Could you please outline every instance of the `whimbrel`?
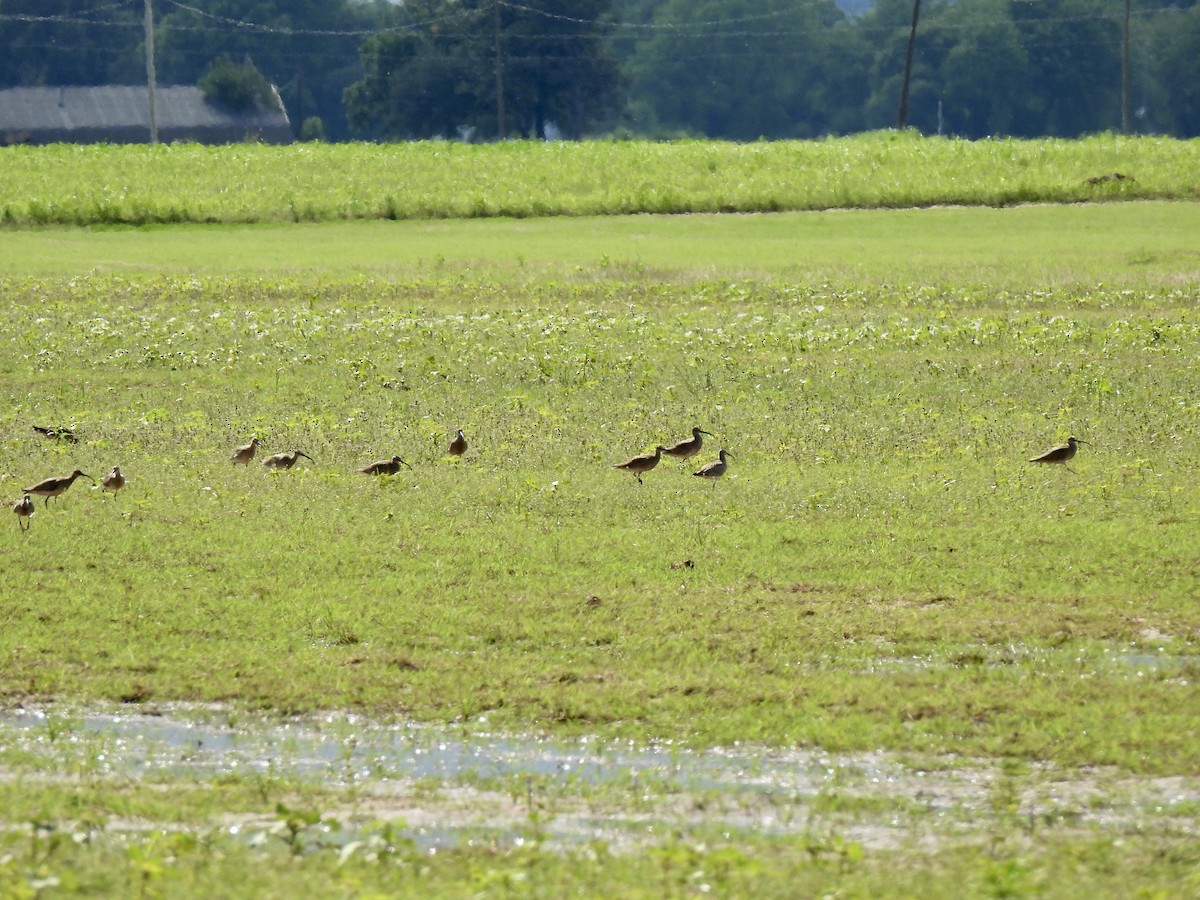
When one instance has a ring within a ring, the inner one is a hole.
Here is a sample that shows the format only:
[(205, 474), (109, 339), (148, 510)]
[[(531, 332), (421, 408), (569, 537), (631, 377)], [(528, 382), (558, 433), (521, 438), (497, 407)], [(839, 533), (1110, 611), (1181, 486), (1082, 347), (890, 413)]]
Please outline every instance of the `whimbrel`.
[(733, 456), (722, 448), (719, 452), (719, 459), (706, 464), (694, 473), (694, 476), (712, 479), (717, 479), (724, 475), (727, 470), (727, 459)]
[(235, 464), (247, 465), (253, 458), (257, 449), (260, 445), (260, 441), (255, 437), (248, 444), (237, 447), (231, 457), (231, 461)]
[(78, 443), (78, 438), (71, 428), (62, 426), (52, 427), (48, 427), (32, 425), (34, 431), (51, 440), (62, 440), (71, 443)]
[(404, 465), (411, 470), (411, 466), (399, 456), (395, 456), (389, 460), (380, 460), (360, 468), (358, 471), (365, 474), (374, 475), (394, 475), (399, 471), (400, 465)]
[(18, 517), (18, 522), (20, 527), (23, 531), (28, 530), (29, 526), (28, 520), (34, 513), (35, 506), (32, 499), (27, 492), (22, 498), (14, 503), (12, 508)]
[(114, 466), (111, 471), (100, 479), (100, 484), (103, 490), (113, 492), (114, 494), (122, 489), (126, 483), (126, 479), (122, 474), (118, 466)]
[(451, 442), (448, 448), (448, 454), (452, 456), (463, 456), (468, 448), (468, 444), (463, 433), (462, 429), (458, 429), (456, 437)]
[(669, 447), (665, 447), (663, 452), (670, 456), (681, 459), (687, 459), (697, 454), (701, 449), (703, 443), (701, 435), (712, 435), (698, 427), (693, 427), (691, 439), (682, 439)]
[(308, 455), (297, 449), (293, 450), (274, 454), (263, 461), (263, 466), (278, 470), (284, 470), (292, 468), (296, 463), (300, 457), (313, 461)]
[(613, 467), (630, 472), (636, 476), (638, 481), (643, 484), (642, 475), (652, 470), (658, 463), (664, 450), (660, 444), (654, 452), (632, 457), (626, 461)]
[(1065, 464), (1075, 456), (1077, 451), (1077, 445), (1089, 442), (1080, 440), (1072, 436), (1068, 438), (1067, 442), (1054, 447), (1039, 456), (1030, 458), (1029, 462), (1056, 464)]
[(25, 493), (44, 497), (44, 506), (48, 506), (48, 499), (57, 497), (67, 490), (79, 476), (96, 480), (87, 474), (77, 469), (69, 476), (48, 478), (30, 487), (25, 489)]

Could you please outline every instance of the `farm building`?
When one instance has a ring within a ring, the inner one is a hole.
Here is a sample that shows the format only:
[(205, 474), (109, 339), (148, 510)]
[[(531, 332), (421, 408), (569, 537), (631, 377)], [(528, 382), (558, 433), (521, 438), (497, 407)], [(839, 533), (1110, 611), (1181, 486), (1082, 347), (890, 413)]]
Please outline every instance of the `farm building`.
[[(148, 143), (150, 139), (149, 91), (146, 86), (98, 86), (24, 87), (0, 90), (0, 145), (64, 143)], [(168, 86), (155, 89), (155, 107), (159, 141), (166, 142), (182, 141), (215, 144), (255, 141), (274, 144), (289, 143), (293, 140), (290, 123), (281, 101), (275, 110), (259, 105), (247, 111), (232, 111), (208, 102), (197, 86)]]

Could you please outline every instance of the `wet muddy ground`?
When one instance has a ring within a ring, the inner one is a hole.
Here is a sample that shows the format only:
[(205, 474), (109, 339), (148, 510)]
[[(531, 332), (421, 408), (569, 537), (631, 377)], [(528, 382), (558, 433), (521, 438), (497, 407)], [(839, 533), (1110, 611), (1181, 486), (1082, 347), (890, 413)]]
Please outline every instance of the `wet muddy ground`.
[[(1200, 831), (1200, 778), (1134, 778), (1110, 770), (1074, 770), (952, 758), (915, 762), (882, 752), (842, 754), (742, 746), (697, 751), (661, 743), (640, 745), (588, 737), (572, 740), (490, 733), (485, 720), (454, 727), (376, 721), (353, 715), (336, 714), (284, 720), (252, 717), (226, 710), (179, 705), (138, 713), (119, 708), (19, 708), (0, 712), (0, 744), (10, 762), (0, 766), (0, 779), (24, 781), (112, 779), (130, 785), (157, 783), (204, 784), (231, 777), (269, 779), (316, 787), (334, 798), (319, 814), (347, 841), (364, 825), (395, 822), (418, 847), (435, 848), (479, 841), (513, 844), (533, 839), (563, 846), (601, 839), (614, 848), (633, 848), (682, 831), (693, 832), (815, 835), (877, 848), (936, 846), (1003, 828), (1098, 830), (1118, 835), (1149, 830), (1192, 834)], [(195, 828), (219, 828), (253, 841), (279, 823), (271, 817), (222, 815), (219, 821), (195, 823)], [(155, 827), (157, 823), (108, 822), (109, 831)]]

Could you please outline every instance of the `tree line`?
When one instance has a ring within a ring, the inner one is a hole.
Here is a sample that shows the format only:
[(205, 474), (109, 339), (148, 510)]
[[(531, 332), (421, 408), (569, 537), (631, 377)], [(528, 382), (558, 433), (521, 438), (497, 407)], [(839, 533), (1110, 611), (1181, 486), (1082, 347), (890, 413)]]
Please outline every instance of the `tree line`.
[[(277, 86), (300, 138), (396, 140), (442, 137), (482, 140), (524, 136), (577, 138), (602, 135), (656, 138), (690, 136), (737, 140), (807, 138), (896, 126), (902, 89), (907, 95), (905, 126), (955, 136), (1067, 137), (1117, 130), (1188, 137), (1200, 136), (1200, 7), (1188, 0), (923, 0), (808, 0), (320, 0), (152, 0), (158, 83), (220, 85), (219, 96), (248, 95), (229, 88), (239, 78), (266, 79)], [(0, 8), (0, 86), (145, 83), (145, 0), (8, 0)], [(905, 55), (916, 22), (911, 67)]]

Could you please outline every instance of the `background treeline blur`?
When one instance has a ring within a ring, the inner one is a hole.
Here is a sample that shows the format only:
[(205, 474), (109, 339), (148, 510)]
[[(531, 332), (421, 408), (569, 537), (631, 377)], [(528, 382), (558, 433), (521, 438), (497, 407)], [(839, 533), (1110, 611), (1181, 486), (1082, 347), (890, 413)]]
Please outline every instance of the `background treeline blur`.
[(743, 140), (815, 137), (897, 126), (907, 47), (919, 10), (904, 124), (925, 132), (961, 136), (1065, 137), (1119, 130), (1184, 137), (1200, 136), (1200, 8), (1188, 0), (923, 0), (805, 0), (233, 0), (4, 0), (0, 7), (0, 87), (146, 83), (147, 7), (153, 24), (158, 84), (202, 84), (218, 97), (270, 96), (255, 88), (264, 79), (276, 85), (299, 138), (328, 140), (432, 138), (488, 140), (504, 137), (702, 137)]

